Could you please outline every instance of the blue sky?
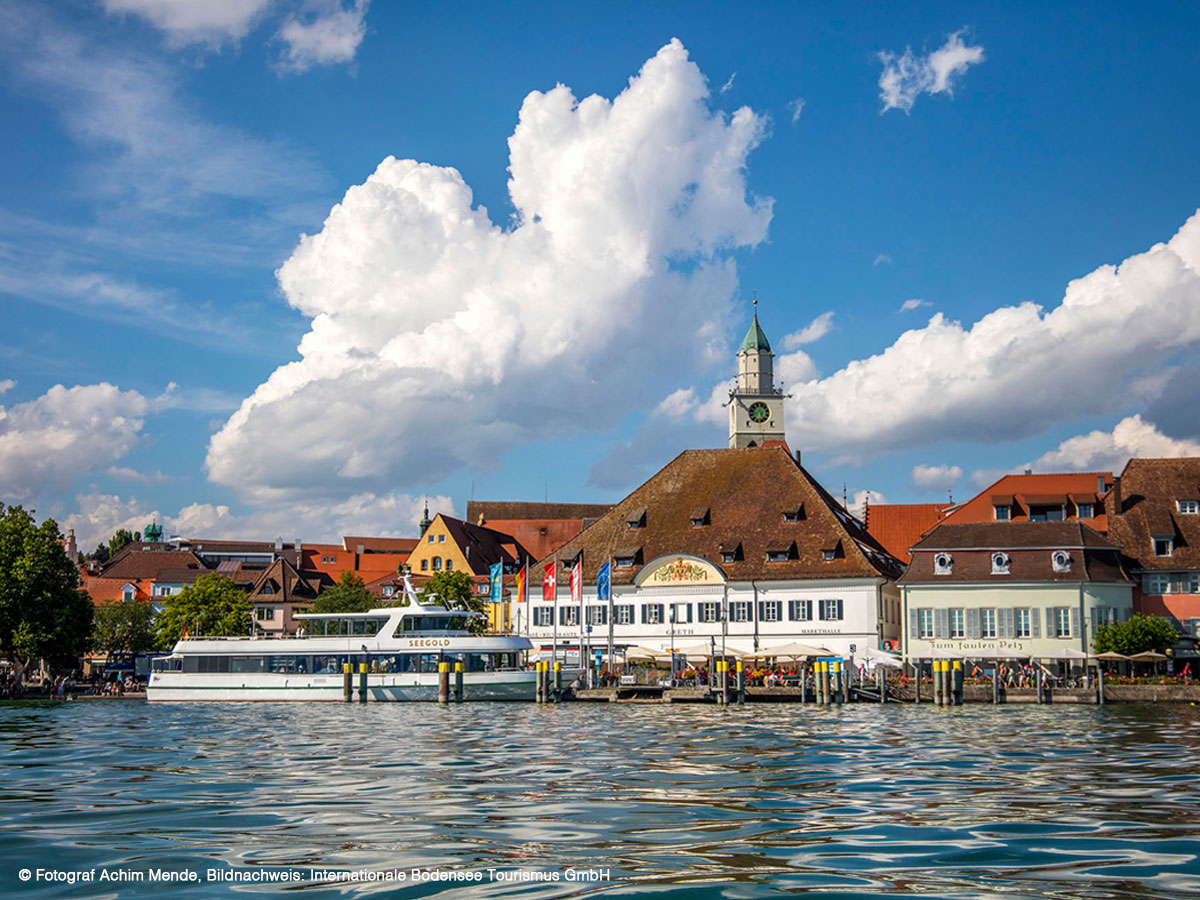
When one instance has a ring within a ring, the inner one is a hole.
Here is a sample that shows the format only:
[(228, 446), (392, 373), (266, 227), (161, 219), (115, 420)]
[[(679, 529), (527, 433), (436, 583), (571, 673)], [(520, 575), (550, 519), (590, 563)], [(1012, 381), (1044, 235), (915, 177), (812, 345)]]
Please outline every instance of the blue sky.
[(788, 438), (831, 491), (908, 502), (967, 496), (1003, 470), (1116, 469), (1131, 455), (1200, 454), (1195, 351), (1200, 342), (1200, 219), (1200, 155), (1195, 6), (929, 4), (915, 10), (827, 4), (411, 5), (323, 0), (110, 0), (98, 3), (0, 3), (0, 313), (0, 500), (30, 504), (92, 540), (155, 516), (180, 533), (318, 539), (354, 532), (410, 534), (423, 497), (448, 512), (475, 498), (616, 501), (681, 449), (725, 444), (723, 396), (754, 291), (788, 391)]

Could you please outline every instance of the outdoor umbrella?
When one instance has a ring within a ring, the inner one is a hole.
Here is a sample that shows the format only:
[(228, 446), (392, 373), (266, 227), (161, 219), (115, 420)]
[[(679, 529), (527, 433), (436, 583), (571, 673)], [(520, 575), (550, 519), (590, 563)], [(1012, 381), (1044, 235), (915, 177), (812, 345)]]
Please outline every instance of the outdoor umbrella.
[(626, 660), (648, 660), (653, 662), (668, 661), (672, 658), (670, 652), (635, 645), (625, 648), (624, 655)]
[(870, 659), (898, 661), (898, 655), (899, 654), (867, 646), (855, 654), (859, 657), (870, 660)]
[(1041, 659), (1064, 660), (1087, 660), (1089, 657), (1087, 653), (1071, 648), (1065, 648), (1048, 654), (1034, 654), (1035, 658)]
[(826, 648), (806, 644), (798, 642), (791, 642), (785, 644), (762, 649), (751, 657), (757, 659), (772, 657), (783, 658), (820, 657), (837, 655)]
[(1145, 651), (1128, 657), (1128, 660), (1140, 662), (1154, 662), (1168, 659), (1167, 655), (1153, 651)]
[(1093, 655), (1092, 658), (1103, 661), (1127, 661), (1132, 658), (1114, 651), (1108, 651), (1103, 653)]
[[(723, 654), (719, 645), (715, 649), (708, 643), (698, 643), (677, 647), (676, 652), (684, 655), (690, 659), (703, 659), (714, 655), (719, 657)], [(746, 655), (742, 652), (730, 648), (726, 648), (723, 655), (727, 657), (741, 658)]]
[(997, 660), (1001, 659), (1010, 660), (1026, 659), (1030, 657), (1029, 653), (1006, 648), (994, 648), (996, 649), (978, 651), (970, 653), (970, 658), (988, 660)]

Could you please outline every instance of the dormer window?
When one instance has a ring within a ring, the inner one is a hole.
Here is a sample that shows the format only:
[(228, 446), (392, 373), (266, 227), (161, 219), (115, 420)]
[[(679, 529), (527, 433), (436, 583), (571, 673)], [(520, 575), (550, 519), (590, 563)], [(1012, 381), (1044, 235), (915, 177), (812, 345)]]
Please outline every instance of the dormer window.
[(1200, 514), (1200, 500), (1192, 499), (1185, 500), (1181, 499), (1177, 501), (1177, 509), (1180, 514), (1191, 515), (1195, 515)]
[(1007, 521), (1011, 520), (1011, 505), (1005, 504), (993, 506), (994, 512), (994, 521)]
[(641, 508), (631, 511), (625, 518), (628, 529), (633, 530), (644, 528), (646, 524), (646, 516), (647, 512), (645, 508)]
[(706, 526), (710, 524), (710, 509), (706, 507), (696, 509), (691, 512), (689, 519), (692, 528), (698, 528)]
[(1169, 557), (1173, 555), (1173, 545), (1174, 543), (1173, 536), (1155, 536), (1153, 539), (1153, 547), (1155, 556), (1162, 557)]
[(382, 593), (384, 597), (393, 597), (395, 590), (394, 586), (386, 585), (383, 589)]
[(786, 543), (780, 543), (768, 545), (766, 549), (767, 563), (783, 563), (797, 558), (796, 545), (794, 541)]
[(628, 547), (617, 549), (613, 555), (615, 568), (632, 568), (640, 564), (642, 551), (640, 547)]
[(1091, 503), (1077, 503), (1077, 519), (1090, 519), (1094, 518), (1094, 505)]
[(832, 561), (844, 555), (841, 540), (834, 543), (825, 545), (821, 548), (822, 556), (825, 561)]
[(1001, 552), (994, 552), (991, 557), (992, 568), (990, 572), (994, 575), (1006, 575), (1010, 574), (1011, 558), (1007, 553)]
[(934, 561), (934, 575), (948, 575), (952, 574), (953, 558), (949, 553), (942, 552), (935, 554)]
[(1052, 553), (1051, 559), (1053, 571), (1058, 572), (1067, 572), (1071, 570), (1072, 559), (1071, 555), (1065, 550), (1057, 550)]
[(744, 559), (742, 544), (738, 542), (734, 544), (722, 544), (718, 547), (721, 557), (722, 564), (731, 564), (740, 561)]
[(785, 523), (798, 523), (806, 518), (803, 503), (797, 507), (784, 510), (782, 514), (782, 518)]

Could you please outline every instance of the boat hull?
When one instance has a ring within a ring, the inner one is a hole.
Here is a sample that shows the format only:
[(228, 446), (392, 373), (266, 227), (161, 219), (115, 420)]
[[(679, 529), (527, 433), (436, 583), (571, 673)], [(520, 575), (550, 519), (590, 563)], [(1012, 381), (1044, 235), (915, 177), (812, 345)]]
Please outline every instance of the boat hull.
[[(147, 699), (151, 702), (325, 701), (345, 702), (344, 681), (342, 675), (225, 674), (154, 672), (147, 689)], [(535, 699), (535, 671), (468, 673), (464, 675), (463, 701), (531, 701)], [(368, 677), (367, 692), (369, 702), (437, 702), (439, 693), (439, 676), (435, 673), (419, 674), (388, 674), (370, 673)], [(354, 673), (352, 683), (352, 699), (359, 701), (359, 675)]]

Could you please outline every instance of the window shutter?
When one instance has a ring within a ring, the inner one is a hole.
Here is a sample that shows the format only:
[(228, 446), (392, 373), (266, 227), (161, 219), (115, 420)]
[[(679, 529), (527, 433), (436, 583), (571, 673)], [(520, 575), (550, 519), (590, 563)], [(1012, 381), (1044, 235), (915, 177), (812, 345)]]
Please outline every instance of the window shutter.
[(1055, 609), (1051, 607), (1047, 607), (1045, 610), (1046, 632), (1047, 637), (1056, 637)]
[(949, 620), (948, 609), (942, 608), (934, 610), (934, 634), (935, 638), (947, 638), (949, 635)]
[(817, 607), (818, 617), (821, 621), (825, 619), (825, 605), (823, 601), (817, 601)]
[(1078, 638), (1081, 634), (1080, 625), (1080, 611), (1077, 606), (1070, 609), (1070, 619), (1071, 635)]
[(1090, 635), (1089, 636), (1094, 639), (1099, 623), (1098, 608), (1093, 607), (1089, 612)]
[(972, 639), (977, 639), (981, 637), (981, 618), (979, 608), (969, 607), (965, 611), (965, 629), (966, 637)]
[(909, 624), (909, 639), (916, 639), (919, 635), (919, 626), (918, 611), (915, 609), (910, 609), (909, 613), (910, 617)]
[(1037, 608), (1030, 608), (1030, 634), (1031, 638), (1041, 638), (1041, 617)]
[(1123, 607), (1120, 614), (1120, 620), (1125, 623), (1131, 619), (1133, 614), (1132, 607)]
[(1001, 638), (1007, 639), (1011, 639), (1015, 637), (1015, 610), (1011, 608), (997, 610), (1001, 623), (998, 630)]
[(843, 601), (842, 599), (837, 599), (837, 620), (841, 621), (844, 618)]

